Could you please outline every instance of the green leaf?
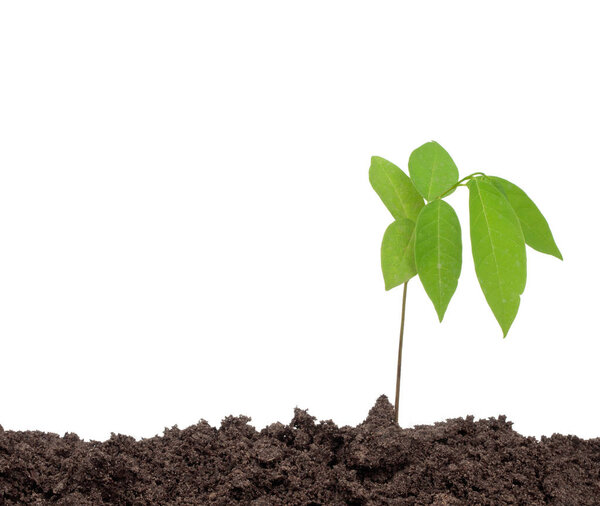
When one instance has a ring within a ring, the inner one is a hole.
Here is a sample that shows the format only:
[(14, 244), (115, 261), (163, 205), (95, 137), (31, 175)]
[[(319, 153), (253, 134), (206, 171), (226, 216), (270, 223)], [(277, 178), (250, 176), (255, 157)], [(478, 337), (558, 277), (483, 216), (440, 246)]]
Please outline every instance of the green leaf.
[(411, 153), (408, 164), (410, 176), (420, 194), (428, 201), (431, 201), (446, 191), (453, 185), (458, 182), (458, 170), (454, 162), (448, 153), (436, 141), (431, 141), (419, 147)]
[(476, 274), (487, 302), (506, 336), (518, 311), (520, 299), (526, 285), (526, 261), (525, 242), (518, 217), (507, 199), (495, 185), (484, 177), (477, 177), (470, 180), (467, 185), (469, 190), (470, 233), (472, 250)]
[(418, 273), (415, 266), (414, 243), (415, 222), (405, 218), (400, 218), (389, 225), (384, 234), (381, 250), (381, 262), (385, 285), (385, 289), (389, 290), (407, 281)]
[(441, 322), (450, 301), (457, 287), (462, 265), (462, 251), (461, 228), (457, 215), (451, 206), (444, 201), (438, 199), (429, 203), (421, 210), (416, 224), (415, 241), (415, 258), (417, 271), (426, 292), (432, 301)]
[(369, 171), (369, 179), (372, 186), (392, 215), (396, 220), (401, 219), (409, 219), (416, 222), (418, 214), (424, 203), (422, 198), (419, 194), (410, 178), (397, 166), (381, 157), (373, 156), (371, 159), (371, 165)]
[(522, 189), (507, 180), (497, 177), (489, 177), (495, 185), (502, 191), (518, 216), (526, 243), (532, 248), (540, 252), (554, 256), (562, 260), (563, 258), (555, 242), (549, 226), (546, 220), (535, 204)]

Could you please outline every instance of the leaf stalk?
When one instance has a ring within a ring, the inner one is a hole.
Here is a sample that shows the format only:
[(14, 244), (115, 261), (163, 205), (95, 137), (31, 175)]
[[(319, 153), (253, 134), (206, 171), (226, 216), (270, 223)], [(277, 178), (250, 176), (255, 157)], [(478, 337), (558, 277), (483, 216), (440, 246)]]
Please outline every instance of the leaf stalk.
[(466, 186), (463, 183), (466, 181), (471, 179), (476, 176), (485, 176), (487, 175), (482, 172), (475, 172), (463, 178), (456, 183), (447, 190), (434, 199), (434, 200), (443, 198), (445, 196), (450, 193), (459, 186)]

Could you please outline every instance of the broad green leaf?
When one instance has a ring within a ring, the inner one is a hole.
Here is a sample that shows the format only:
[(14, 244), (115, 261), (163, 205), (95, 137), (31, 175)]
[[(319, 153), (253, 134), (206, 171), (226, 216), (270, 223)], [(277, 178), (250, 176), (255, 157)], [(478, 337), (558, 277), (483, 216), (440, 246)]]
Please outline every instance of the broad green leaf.
[(384, 234), (381, 250), (381, 262), (385, 285), (385, 289), (389, 290), (407, 281), (418, 273), (415, 266), (414, 243), (414, 237), (415, 225), (413, 221), (405, 218), (400, 218), (389, 225)]
[(520, 296), (524, 290), (526, 282), (526, 261), (525, 242), (518, 217), (507, 199), (495, 185), (484, 177), (477, 177), (470, 180), (467, 185), (469, 190), (470, 234), (473, 258), (477, 277), (487, 302), (501, 327), (505, 338), (517, 314), (520, 302)]
[(525, 241), (530, 247), (540, 252), (554, 256), (562, 260), (562, 256), (555, 242), (549, 226), (546, 220), (535, 204), (522, 189), (507, 180), (493, 176), (489, 178), (504, 194), (519, 218)]
[(369, 179), (372, 186), (392, 215), (397, 220), (402, 218), (416, 221), (418, 214), (424, 203), (422, 198), (419, 194), (410, 178), (397, 166), (381, 157), (373, 156), (371, 159), (371, 165), (369, 171)]
[(426, 205), (421, 211), (417, 220), (415, 235), (415, 259), (417, 271), (426, 292), (433, 303), (439, 318), (441, 322), (450, 301), (457, 287), (462, 265), (462, 244), (460, 223), (456, 214), (452, 207), (443, 200), (437, 199)]
[(441, 145), (434, 141), (431, 141), (419, 147), (411, 153), (408, 164), (410, 176), (415, 186), (419, 192), (427, 201), (431, 201), (446, 191), (453, 185), (458, 182), (458, 170), (454, 162), (450, 156)]

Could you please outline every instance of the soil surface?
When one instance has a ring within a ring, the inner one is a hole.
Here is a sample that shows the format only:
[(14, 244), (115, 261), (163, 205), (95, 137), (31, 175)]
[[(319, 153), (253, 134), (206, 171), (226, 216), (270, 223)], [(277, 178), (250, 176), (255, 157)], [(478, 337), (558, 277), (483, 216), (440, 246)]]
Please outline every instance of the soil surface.
[(0, 505), (45, 504), (72, 505), (219, 505), (244, 504), (257, 506), (278, 505), (539, 505), (546, 504), (575, 506), (600, 505), (600, 438), (584, 440), (574, 436), (553, 435), (540, 441), (514, 432), (504, 416), (477, 421), (471, 417), (455, 419), (429, 426), (401, 429), (393, 422), (393, 407), (385, 396), (380, 396), (364, 422), (356, 427), (337, 427), (331, 420), (318, 422), (304, 410), (296, 409), (289, 425), (275, 423), (258, 432), (250, 425), (248, 416), (226, 417), (218, 430), (204, 421), (182, 430), (175, 427), (165, 430), (163, 435), (137, 441), (132, 437), (114, 434), (105, 442), (84, 442), (76, 434), (68, 433), (64, 436), (36, 431), (4, 431), (0, 425)]

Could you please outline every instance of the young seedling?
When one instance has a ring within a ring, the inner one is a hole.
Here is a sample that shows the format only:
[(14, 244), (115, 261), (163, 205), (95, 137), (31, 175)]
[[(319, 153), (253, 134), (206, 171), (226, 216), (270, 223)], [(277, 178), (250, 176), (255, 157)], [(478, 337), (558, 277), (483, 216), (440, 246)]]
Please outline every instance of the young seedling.
[(372, 156), (369, 174), (370, 183), (394, 218), (384, 233), (381, 249), (381, 263), (386, 291), (403, 284), (403, 291), (395, 400), (395, 419), (398, 423), (401, 366), (407, 287), (408, 281), (417, 274), (437, 313), (440, 323), (457, 286), (462, 264), (462, 244), (460, 223), (454, 210), (443, 198), (454, 192), (458, 186), (467, 186), (469, 195), (470, 235), (472, 252), (476, 274), (486, 300), (502, 330), (505, 338), (515, 318), (526, 283), (526, 244), (538, 251), (563, 259), (546, 220), (531, 199), (516, 185), (504, 179), (476, 172), (459, 180), (458, 169), (449, 154), (437, 142), (431, 141), (412, 151), (408, 164), (410, 177), (394, 164), (380, 157)]

